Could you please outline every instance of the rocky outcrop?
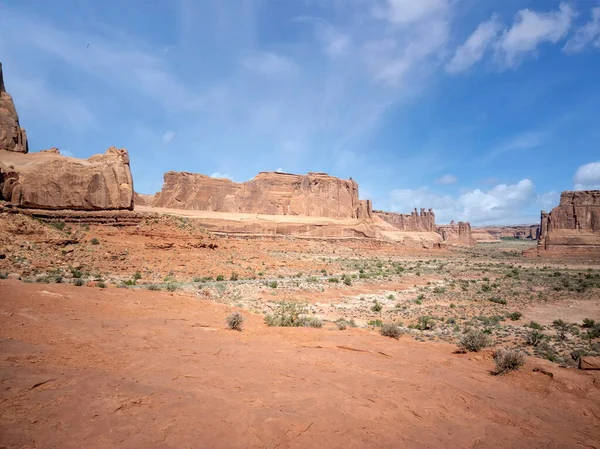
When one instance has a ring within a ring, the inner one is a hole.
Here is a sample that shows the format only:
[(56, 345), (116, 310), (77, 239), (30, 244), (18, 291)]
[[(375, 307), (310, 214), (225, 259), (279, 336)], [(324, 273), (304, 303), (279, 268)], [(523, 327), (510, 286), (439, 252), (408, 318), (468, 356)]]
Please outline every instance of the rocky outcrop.
[(104, 155), (95, 155), (86, 160), (62, 156), (57, 149), (36, 153), (24, 154), (0, 149), (0, 200), (5, 201), (7, 205), (19, 208), (54, 210), (133, 210), (133, 184), (127, 150), (110, 147)]
[(411, 214), (402, 214), (377, 210), (372, 212), (378, 216), (378, 217), (400, 230), (408, 232), (436, 232), (435, 215), (432, 209), (426, 211), (423, 207), (418, 213), (416, 207)]
[(277, 215), (297, 215), (346, 219), (367, 218), (371, 215), (370, 201), (361, 202), (358, 198), (358, 184), (352, 180), (344, 180), (321, 173), (310, 173), (306, 175), (299, 175), (275, 172), (261, 172), (252, 180), (242, 183), (236, 183), (228, 179), (213, 178), (205, 175), (185, 172), (167, 172), (164, 176), (163, 189), (157, 194), (153, 206), (158, 207), (223, 212)]
[(473, 229), (478, 232), (483, 231), (492, 236), (494, 241), (498, 241), (504, 238), (536, 240), (539, 238), (539, 225), (522, 225), (500, 226), (486, 226)]
[(546, 256), (558, 255), (563, 256), (589, 257), (595, 259), (600, 259), (600, 190), (590, 190), (586, 191), (570, 191), (562, 192), (559, 205), (549, 213), (541, 211), (540, 236), (537, 248), (532, 251), (526, 251), (528, 255), (534, 254)]
[(437, 226), (437, 232), (441, 235), (444, 242), (448, 244), (473, 246), (476, 243), (472, 236), (470, 223), (466, 222), (459, 222), (456, 224), (453, 220), (450, 224)]
[(10, 95), (6, 92), (3, 78), (2, 65), (0, 61), (0, 150), (23, 153), (28, 153), (28, 146), (26, 133), (24, 129), (20, 127), (19, 120), (13, 101)]
[(134, 192), (134, 205), (137, 206), (147, 206), (152, 207), (154, 204), (155, 198), (156, 200), (155, 195), (140, 194), (136, 192)]

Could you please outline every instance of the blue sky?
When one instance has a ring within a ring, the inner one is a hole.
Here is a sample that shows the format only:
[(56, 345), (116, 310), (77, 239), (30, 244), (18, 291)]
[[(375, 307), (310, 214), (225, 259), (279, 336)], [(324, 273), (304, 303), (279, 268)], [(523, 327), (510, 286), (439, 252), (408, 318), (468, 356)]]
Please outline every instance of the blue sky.
[(189, 171), (247, 181), (260, 171), (282, 170), (294, 173), (321, 171), (358, 181), (362, 198), (372, 198), (375, 208), (409, 213), (413, 207), (434, 207), (438, 223), (465, 219), (474, 224), (535, 223), (542, 208), (548, 210), (558, 203), (559, 191), (600, 187), (600, 1), (352, 0), (103, 0), (0, 0), (0, 60), (4, 65), (5, 85), (13, 96), (32, 151), (56, 146), (65, 154), (83, 158), (104, 151), (112, 145), (129, 149), (136, 190), (147, 194), (160, 190), (165, 170)]

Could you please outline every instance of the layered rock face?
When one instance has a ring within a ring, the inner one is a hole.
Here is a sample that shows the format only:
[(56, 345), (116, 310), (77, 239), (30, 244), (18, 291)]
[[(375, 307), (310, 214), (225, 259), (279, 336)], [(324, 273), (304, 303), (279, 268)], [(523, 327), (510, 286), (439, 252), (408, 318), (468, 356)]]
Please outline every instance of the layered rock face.
[(133, 209), (133, 184), (127, 150), (110, 147), (104, 155), (95, 155), (86, 160), (62, 156), (57, 149), (27, 154), (4, 150), (0, 150), (0, 199), (14, 207), (32, 209), (57, 210), (78, 210), (87, 211)]
[(537, 248), (538, 255), (559, 255), (588, 256), (595, 259), (600, 258), (600, 190), (590, 190), (586, 191), (568, 191), (562, 192), (559, 205), (549, 213), (541, 212), (540, 235)]
[(539, 237), (539, 225), (515, 225), (511, 226), (487, 226), (476, 229), (477, 231), (481, 230), (485, 231), (497, 240), (504, 238), (526, 239), (537, 240)]
[(423, 207), (418, 213), (416, 207), (411, 214), (403, 214), (381, 211), (378, 210), (374, 212), (378, 217), (400, 230), (408, 232), (436, 232), (435, 215), (432, 209), (426, 211)]
[(458, 222), (458, 225), (453, 221), (448, 225), (443, 225), (437, 226), (437, 231), (442, 237), (444, 242), (451, 244), (472, 246), (476, 243), (473, 238), (470, 223), (466, 222)]
[(164, 175), (163, 190), (157, 194), (153, 206), (158, 207), (223, 212), (277, 215), (298, 215), (344, 219), (368, 218), (371, 214), (370, 201), (358, 201), (358, 184), (352, 180), (344, 180), (330, 176), (324, 173), (310, 173), (306, 175), (298, 175), (274, 172), (261, 172), (252, 180), (242, 183), (236, 183), (228, 179), (219, 179), (200, 174), (184, 172), (169, 172)]
[(13, 101), (10, 95), (6, 92), (3, 78), (2, 65), (0, 61), (0, 150), (24, 153), (28, 153), (28, 146), (26, 133), (24, 129), (20, 127), (19, 120)]

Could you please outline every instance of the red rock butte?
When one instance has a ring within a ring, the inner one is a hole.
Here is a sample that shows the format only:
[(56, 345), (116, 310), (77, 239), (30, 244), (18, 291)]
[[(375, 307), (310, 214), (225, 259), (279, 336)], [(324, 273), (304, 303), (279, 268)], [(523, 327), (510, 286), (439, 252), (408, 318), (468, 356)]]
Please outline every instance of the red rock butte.
[(363, 201), (359, 200), (357, 183), (353, 180), (344, 180), (322, 173), (311, 173), (300, 175), (276, 172), (261, 172), (250, 181), (238, 183), (222, 178), (215, 178), (200, 174), (170, 171), (165, 173), (163, 188), (156, 196), (152, 206), (167, 208), (223, 212), (248, 213), (274, 215), (299, 215), (315, 217), (327, 217), (339, 219), (371, 218), (371, 204), (369, 200)]
[(3, 78), (2, 64), (0, 61), (0, 150), (23, 153), (28, 153), (28, 144), (25, 129), (20, 127), (18, 115), (12, 99), (6, 91)]
[(585, 191), (568, 191), (562, 192), (559, 205), (549, 213), (541, 212), (540, 237), (537, 247), (526, 252), (527, 255), (554, 256), (561, 256), (566, 255), (573, 256), (588, 257), (596, 259), (600, 259), (600, 190), (589, 190)]

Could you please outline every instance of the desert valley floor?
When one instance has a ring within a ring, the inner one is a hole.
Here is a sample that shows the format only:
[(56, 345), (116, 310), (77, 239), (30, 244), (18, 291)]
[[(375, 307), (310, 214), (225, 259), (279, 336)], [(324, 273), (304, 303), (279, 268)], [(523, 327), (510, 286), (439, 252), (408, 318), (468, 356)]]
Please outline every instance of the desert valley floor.
[[(45, 223), (21, 214), (6, 214), (0, 222), (0, 243), (6, 254), (0, 261), (0, 377), (1, 381), (0, 448), (138, 447), (343, 448), (496, 448), (600, 448), (600, 372), (576, 369), (580, 355), (600, 355), (599, 328), (590, 321), (600, 319), (600, 264), (581, 260), (524, 258), (522, 252), (536, 242), (513, 240), (467, 247), (411, 248), (380, 240), (216, 235), (206, 231), (193, 217), (150, 215), (137, 226), (119, 227), (58, 222)], [(495, 376), (494, 349), (516, 348), (529, 356), (521, 370)], [(281, 303), (300, 307), (310, 327), (278, 327), (265, 324), (281, 310)], [(457, 352), (462, 334), (475, 327), (489, 336), (493, 345), (478, 352)], [(226, 318), (236, 310), (245, 317), (241, 333), (227, 328)], [(401, 330), (399, 338), (388, 338), (379, 331), (389, 322)]]

